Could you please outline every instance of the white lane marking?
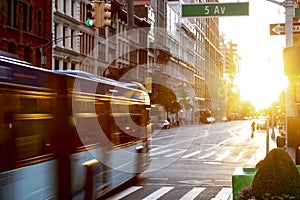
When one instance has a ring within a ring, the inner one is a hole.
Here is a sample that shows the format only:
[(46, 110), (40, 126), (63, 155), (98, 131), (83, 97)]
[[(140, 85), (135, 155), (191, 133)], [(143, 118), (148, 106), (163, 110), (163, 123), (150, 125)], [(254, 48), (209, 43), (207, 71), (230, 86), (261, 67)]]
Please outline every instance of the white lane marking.
[(205, 188), (203, 187), (196, 187), (194, 188), (187, 193), (181, 198), (179, 199), (182, 200), (191, 200), (197, 197)]
[(155, 200), (159, 198), (174, 188), (175, 187), (163, 187), (159, 189), (143, 199), (144, 200)]

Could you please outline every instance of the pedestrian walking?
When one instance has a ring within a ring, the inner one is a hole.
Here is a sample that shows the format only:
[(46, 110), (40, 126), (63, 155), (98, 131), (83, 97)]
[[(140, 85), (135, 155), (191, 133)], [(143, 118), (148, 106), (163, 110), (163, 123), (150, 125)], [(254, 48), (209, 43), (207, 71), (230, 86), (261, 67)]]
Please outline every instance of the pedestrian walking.
[(251, 132), (252, 130), (251, 134), (251, 138), (255, 137), (254, 136), (255, 129), (256, 125), (255, 121), (253, 120), (251, 124)]

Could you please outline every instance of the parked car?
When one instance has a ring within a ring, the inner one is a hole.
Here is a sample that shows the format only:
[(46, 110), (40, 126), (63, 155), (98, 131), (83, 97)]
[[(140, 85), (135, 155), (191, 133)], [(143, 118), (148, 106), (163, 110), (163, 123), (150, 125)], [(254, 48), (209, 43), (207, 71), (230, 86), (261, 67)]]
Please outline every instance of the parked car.
[(214, 117), (210, 117), (206, 118), (205, 124), (206, 123), (208, 124), (215, 123), (215, 121), (216, 121)]
[(223, 122), (228, 122), (229, 121), (227, 117), (225, 115), (222, 119)]
[(267, 118), (265, 117), (259, 117), (256, 121), (256, 128), (259, 129), (266, 129)]
[(170, 127), (170, 122), (169, 124), (168, 120), (162, 120), (158, 122), (158, 128), (167, 129), (171, 128)]

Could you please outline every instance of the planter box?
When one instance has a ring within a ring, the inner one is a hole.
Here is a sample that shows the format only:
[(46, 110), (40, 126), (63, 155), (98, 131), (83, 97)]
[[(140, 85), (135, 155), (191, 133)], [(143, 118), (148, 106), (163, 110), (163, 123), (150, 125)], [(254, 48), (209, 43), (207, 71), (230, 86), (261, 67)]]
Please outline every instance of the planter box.
[[(250, 186), (252, 181), (254, 177), (255, 171), (256, 173), (256, 168), (238, 167), (237, 167), (234, 172), (232, 176), (232, 178), (233, 200), (235, 200), (238, 195), (238, 193), (243, 187)], [(297, 165), (298, 170), (300, 173), (300, 165)]]

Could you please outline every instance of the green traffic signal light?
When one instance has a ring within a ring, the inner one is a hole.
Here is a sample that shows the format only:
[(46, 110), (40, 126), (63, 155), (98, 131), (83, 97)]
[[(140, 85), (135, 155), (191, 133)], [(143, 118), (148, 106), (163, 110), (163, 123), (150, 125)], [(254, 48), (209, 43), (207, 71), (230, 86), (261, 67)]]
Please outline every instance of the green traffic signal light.
[(90, 3), (86, 5), (86, 19), (85, 24), (90, 27), (93, 26), (95, 26), (96, 20), (96, 13), (98, 5), (97, 3), (93, 2), (94, 3)]
[(89, 19), (87, 19), (85, 23), (87, 26), (93, 26), (93, 20)]

